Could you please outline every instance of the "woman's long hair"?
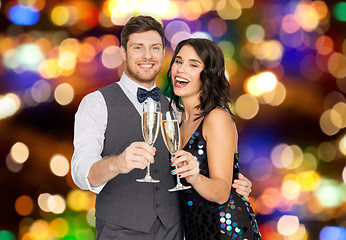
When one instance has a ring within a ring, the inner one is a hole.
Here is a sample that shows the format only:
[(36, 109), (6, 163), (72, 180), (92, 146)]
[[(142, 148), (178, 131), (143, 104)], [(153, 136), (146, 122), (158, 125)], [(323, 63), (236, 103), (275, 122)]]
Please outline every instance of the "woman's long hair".
[(199, 97), (200, 99), (200, 104), (195, 107), (201, 109), (201, 112), (195, 120), (208, 115), (211, 111), (217, 107), (221, 107), (230, 112), (233, 117), (230, 108), (230, 104), (231, 100), (229, 83), (225, 75), (225, 71), (224, 56), (219, 46), (215, 43), (207, 39), (192, 38), (181, 41), (177, 46), (173, 55), (167, 75), (169, 82), (167, 88), (171, 90), (172, 97), (170, 103), (170, 107), (174, 101), (174, 103), (180, 111), (184, 111), (184, 109), (179, 103), (180, 97), (174, 94), (171, 73), (171, 69), (177, 55), (181, 48), (186, 45), (192, 46), (204, 64), (204, 68), (199, 75), (202, 82), (202, 91)]

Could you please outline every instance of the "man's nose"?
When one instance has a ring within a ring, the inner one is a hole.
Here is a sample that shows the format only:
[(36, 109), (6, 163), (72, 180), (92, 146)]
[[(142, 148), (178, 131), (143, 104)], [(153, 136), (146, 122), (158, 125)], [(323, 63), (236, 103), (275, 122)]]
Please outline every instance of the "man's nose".
[(151, 59), (152, 58), (152, 54), (150, 50), (151, 49), (144, 49), (143, 53), (143, 57), (142, 55), (143, 59)]

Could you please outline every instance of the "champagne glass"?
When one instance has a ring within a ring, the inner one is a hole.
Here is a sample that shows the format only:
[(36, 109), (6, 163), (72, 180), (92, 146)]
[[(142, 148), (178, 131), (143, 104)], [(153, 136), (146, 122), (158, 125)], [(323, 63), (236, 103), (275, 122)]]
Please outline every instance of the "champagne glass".
[[(152, 147), (154, 144), (157, 138), (159, 130), (159, 126), (161, 115), (161, 106), (159, 102), (149, 101), (148, 100), (143, 103), (143, 110), (141, 123), (142, 125), (142, 131), (143, 137), (146, 143), (147, 143)], [(160, 180), (156, 180), (151, 177), (150, 172), (150, 163), (148, 163), (146, 176), (144, 178), (140, 179), (136, 179), (137, 182), (145, 182), (156, 183), (160, 182)]]
[[(168, 150), (172, 155), (179, 150), (180, 143), (180, 139), (179, 124), (176, 114), (172, 111), (167, 111), (162, 114), (161, 129), (163, 138), (166, 146)], [(177, 175), (177, 185), (173, 188), (169, 189), (170, 192), (175, 191), (183, 190), (191, 188), (191, 186), (184, 186), (180, 181), (180, 179)], [(177, 168), (177, 166), (174, 167)]]

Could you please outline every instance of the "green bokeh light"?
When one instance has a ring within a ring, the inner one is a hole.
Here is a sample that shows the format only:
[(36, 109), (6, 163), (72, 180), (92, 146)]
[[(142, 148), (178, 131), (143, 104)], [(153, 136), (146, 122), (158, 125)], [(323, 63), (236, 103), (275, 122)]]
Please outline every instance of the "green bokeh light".
[(90, 229), (80, 229), (76, 231), (76, 238), (79, 239), (90, 240), (94, 240), (96, 237), (94, 232)]
[(341, 184), (334, 180), (333, 180), (326, 178), (322, 179), (321, 187), (317, 190), (316, 189), (315, 194), (321, 205), (322, 205), (327, 208), (332, 207), (336, 207), (341, 205), (343, 201), (344, 197), (344, 193), (346, 188), (344, 184)]
[(341, 21), (346, 22), (346, 2), (340, 2), (335, 5), (333, 13), (334, 13), (334, 17), (338, 20)]
[(13, 234), (11, 232), (7, 231), (0, 230), (0, 239), (3, 240), (15, 240), (15, 238)]

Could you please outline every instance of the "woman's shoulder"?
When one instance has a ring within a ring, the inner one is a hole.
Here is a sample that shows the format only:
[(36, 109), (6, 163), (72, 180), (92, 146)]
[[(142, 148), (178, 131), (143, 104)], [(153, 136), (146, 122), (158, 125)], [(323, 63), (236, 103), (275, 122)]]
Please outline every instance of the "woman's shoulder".
[(212, 123), (222, 121), (226, 121), (226, 122), (230, 121), (230, 122), (234, 123), (233, 117), (232, 116), (229, 111), (223, 108), (219, 107), (216, 108), (214, 108), (209, 114), (205, 116), (205, 120), (204, 121), (208, 123), (208, 122)]
[(209, 114), (205, 116), (203, 126), (204, 130), (203, 132), (207, 134), (209, 132), (219, 132), (229, 133), (231, 132), (236, 133), (236, 126), (232, 116), (226, 109), (220, 108), (214, 108)]

